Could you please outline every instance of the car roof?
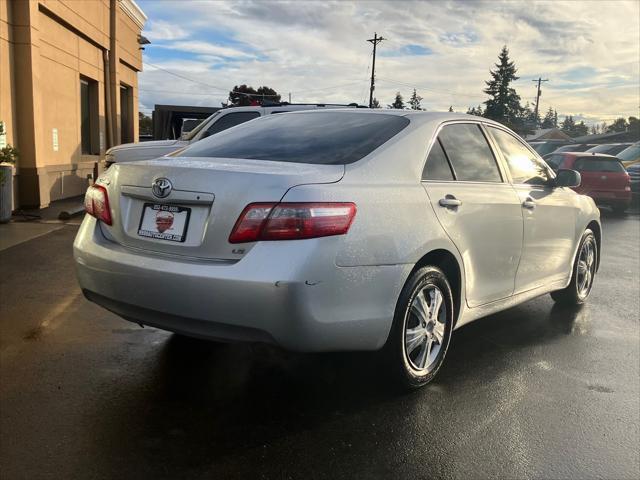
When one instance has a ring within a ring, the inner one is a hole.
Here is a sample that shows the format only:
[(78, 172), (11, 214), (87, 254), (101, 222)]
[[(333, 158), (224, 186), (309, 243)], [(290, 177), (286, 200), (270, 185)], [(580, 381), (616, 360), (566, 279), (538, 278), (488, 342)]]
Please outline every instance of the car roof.
[(340, 108), (330, 109), (324, 108), (322, 109), (306, 110), (291, 112), (289, 113), (293, 115), (302, 114), (318, 114), (330, 112), (356, 112), (363, 115), (390, 115), (407, 117), (416, 123), (425, 123), (437, 121), (441, 122), (448, 121), (466, 121), (481, 122), (497, 127), (508, 128), (498, 122), (482, 117), (477, 116), (452, 112), (432, 112), (392, 109), (366, 109)]
[(611, 155), (602, 153), (594, 152), (560, 152), (556, 155), (569, 155), (573, 156), (577, 158), (582, 158), (587, 157), (591, 158), (604, 159), (619, 160), (615, 155)]

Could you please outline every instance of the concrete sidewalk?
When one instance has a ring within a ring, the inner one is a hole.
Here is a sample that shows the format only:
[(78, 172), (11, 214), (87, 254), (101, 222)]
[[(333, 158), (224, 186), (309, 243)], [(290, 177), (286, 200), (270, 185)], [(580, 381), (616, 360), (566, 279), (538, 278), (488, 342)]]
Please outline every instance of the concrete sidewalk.
[[(11, 222), (4, 224), (0, 224), (0, 251), (52, 232), (61, 228), (66, 224), (79, 225), (83, 218), (83, 196), (79, 196), (53, 202), (48, 208), (38, 209), (22, 209), (14, 212)], [(74, 214), (64, 220), (60, 220), (61, 214), (65, 212)]]

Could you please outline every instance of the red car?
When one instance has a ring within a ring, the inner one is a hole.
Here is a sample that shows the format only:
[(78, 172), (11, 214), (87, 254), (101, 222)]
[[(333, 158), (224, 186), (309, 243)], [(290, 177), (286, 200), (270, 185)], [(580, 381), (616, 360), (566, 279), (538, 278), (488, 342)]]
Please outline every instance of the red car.
[(556, 171), (560, 169), (572, 169), (580, 172), (582, 179), (581, 185), (574, 189), (579, 193), (591, 196), (596, 203), (609, 206), (616, 212), (624, 212), (629, 206), (631, 202), (631, 194), (630, 177), (618, 158), (610, 155), (581, 152), (562, 152), (546, 155), (544, 158), (549, 166)]

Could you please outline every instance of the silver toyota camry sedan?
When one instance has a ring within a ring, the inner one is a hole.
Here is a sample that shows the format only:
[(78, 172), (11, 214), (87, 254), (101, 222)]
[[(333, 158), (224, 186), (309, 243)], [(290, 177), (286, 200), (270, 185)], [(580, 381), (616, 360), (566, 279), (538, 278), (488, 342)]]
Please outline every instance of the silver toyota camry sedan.
[(478, 117), (445, 113), (350, 109), (286, 113), (257, 119), (190, 146), (173, 156), (111, 167), (86, 193), (86, 215), (73, 246), (79, 282), (87, 298), (130, 321), (186, 335), (221, 341), (269, 342), (296, 351), (380, 350), (396, 379), (408, 387), (420, 387), (434, 378), (445, 358), (453, 330), (473, 320), (550, 292), (555, 301), (578, 305), (588, 298), (598, 266), (601, 238), (599, 212), (592, 200), (571, 190), (581, 182), (579, 173), (567, 169), (555, 174), (527, 144), (503, 125)]

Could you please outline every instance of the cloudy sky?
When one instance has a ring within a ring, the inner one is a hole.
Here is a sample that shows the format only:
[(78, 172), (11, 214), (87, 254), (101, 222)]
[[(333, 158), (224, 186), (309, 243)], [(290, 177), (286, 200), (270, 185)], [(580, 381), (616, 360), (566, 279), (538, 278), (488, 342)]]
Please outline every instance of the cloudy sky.
[(422, 105), (432, 111), (453, 109), (460, 112), (487, 99), (481, 91), (502, 46), (507, 44), (521, 78), (514, 84), (524, 103), (535, 101), (536, 86), (532, 80), (541, 76), (550, 80), (543, 85), (541, 112), (553, 105), (561, 116), (571, 114), (590, 124), (640, 114), (640, 1), (628, 1), (440, 1), (418, 2), (380, 1), (312, 1), (272, 2), (257, 0), (227, 1), (137, 0), (149, 18), (143, 34), (152, 42), (144, 52), (144, 71), (139, 78), (141, 110), (149, 113), (155, 103), (219, 106), (234, 84), (268, 85), (286, 97), (291, 93), (293, 102), (367, 102), (371, 59), (371, 44), (366, 41), (376, 32), (387, 39), (379, 45), (376, 67), (376, 96), (383, 105), (391, 103), (397, 90), (407, 99), (414, 87), (423, 98)]

